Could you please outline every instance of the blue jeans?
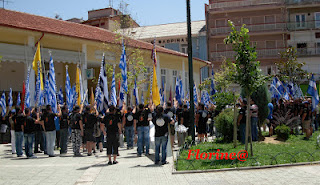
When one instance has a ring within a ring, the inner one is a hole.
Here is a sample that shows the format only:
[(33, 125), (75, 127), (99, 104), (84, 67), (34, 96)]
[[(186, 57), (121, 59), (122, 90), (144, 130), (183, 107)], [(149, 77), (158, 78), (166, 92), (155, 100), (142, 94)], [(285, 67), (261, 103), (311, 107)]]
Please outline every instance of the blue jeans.
[(33, 155), (33, 150), (34, 136), (36, 136), (32, 133), (26, 134), (25, 132), (24, 136), (25, 146), (25, 152), (27, 157), (32, 157)]
[(62, 154), (67, 153), (67, 149), (68, 135), (68, 129), (66, 128), (62, 129), (60, 129), (60, 139), (59, 137), (60, 141), (60, 148), (61, 146), (60, 154)]
[(23, 140), (24, 135), (23, 132), (15, 132), (15, 138), (16, 150), (17, 156), (22, 156), (23, 154), (22, 148)]
[(240, 140), (242, 144), (245, 144), (245, 136), (246, 124), (240, 124), (239, 128), (240, 134)]
[(40, 147), (40, 149), (44, 151), (44, 154), (47, 154), (47, 145), (46, 142), (47, 144), (46, 138), (46, 134), (45, 133), (47, 132), (42, 131), (42, 137)]
[(52, 131), (49, 131), (45, 132), (46, 138), (47, 153), (49, 156), (53, 156), (54, 154), (55, 141), (56, 137), (56, 130)]
[(129, 127), (125, 127), (125, 131), (127, 142), (127, 147), (133, 147), (133, 140), (134, 134), (134, 130), (133, 126), (127, 126)]
[(162, 151), (161, 157), (162, 155), (161, 163), (163, 163), (163, 165), (166, 161), (167, 148), (168, 136), (162, 136), (160, 137), (155, 137), (155, 163), (159, 163), (160, 159), (159, 157), (160, 151), (160, 144), (161, 146), (161, 153)]
[(138, 155), (141, 155), (142, 153), (143, 145), (147, 146), (146, 147), (146, 154), (149, 154), (149, 139), (150, 141), (149, 132), (149, 126), (144, 126), (146, 127), (139, 126), (141, 127), (137, 127), (138, 137)]
[(258, 118), (256, 117), (252, 117), (251, 120), (251, 131), (252, 141), (258, 141), (258, 125), (257, 127), (258, 122)]

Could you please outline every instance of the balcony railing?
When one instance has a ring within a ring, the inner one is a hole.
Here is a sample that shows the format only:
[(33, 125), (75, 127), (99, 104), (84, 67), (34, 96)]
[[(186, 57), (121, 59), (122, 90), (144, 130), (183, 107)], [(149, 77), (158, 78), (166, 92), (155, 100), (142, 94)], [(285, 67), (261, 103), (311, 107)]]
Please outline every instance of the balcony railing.
[[(285, 31), (286, 29), (286, 23), (265, 23), (263, 24), (249, 24), (245, 26), (245, 27), (249, 29), (250, 32), (256, 32), (273, 31)], [(211, 36), (213, 36), (230, 33), (231, 32), (231, 28), (229, 27), (220, 27), (216, 28), (210, 28)], [(241, 27), (241, 26), (236, 26), (236, 29), (239, 31)]]
[(309, 4), (320, 3), (320, 0), (286, 0), (286, 4), (289, 5), (294, 5), (301, 4), (301, 5), (305, 4)]
[[(276, 58), (280, 57), (280, 52), (282, 52), (286, 49), (282, 48), (273, 49), (269, 49), (263, 48), (265, 49), (257, 49), (257, 55), (258, 59), (265, 59), (272, 58)], [(221, 61), (225, 58), (230, 59), (234, 59), (234, 57), (236, 53), (233, 51), (222, 51), (220, 52), (211, 52), (211, 60), (216, 61)]]
[(320, 20), (311, 20), (313, 21), (297, 22), (291, 22), (287, 23), (288, 30), (291, 31), (303, 30), (312, 29), (319, 29), (320, 27)]
[(307, 56), (320, 55), (320, 47), (308, 47), (304, 48), (297, 48), (297, 55), (301, 57), (302, 56)]
[(211, 9), (222, 9), (229, 8), (227, 9), (233, 8), (248, 7), (253, 6), (270, 5), (275, 5), (284, 4), (284, 0), (236, 0), (232, 1), (218, 2), (210, 4), (209, 7)]

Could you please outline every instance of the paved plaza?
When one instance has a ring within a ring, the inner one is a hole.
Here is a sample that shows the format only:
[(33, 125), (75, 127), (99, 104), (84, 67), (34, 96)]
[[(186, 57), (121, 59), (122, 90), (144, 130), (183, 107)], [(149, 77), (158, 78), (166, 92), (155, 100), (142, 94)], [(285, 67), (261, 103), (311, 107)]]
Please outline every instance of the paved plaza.
[(75, 184), (83, 185), (100, 184), (133, 184), (137, 185), (150, 184), (162, 184), (166, 185), (177, 184), (195, 184), (199, 185), (210, 184), (269, 184), (320, 184), (320, 165), (285, 167), (269, 169), (248, 170), (204, 173), (186, 174), (178, 174), (172, 175), (172, 156), (168, 160), (170, 164), (162, 166), (153, 165), (154, 155), (153, 149), (150, 156), (137, 157), (136, 152), (136, 148), (130, 150), (120, 149), (120, 156), (118, 159), (119, 163), (115, 165), (107, 165), (107, 160), (105, 152), (96, 154), (95, 156), (85, 157), (73, 157), (71, 153), (63, 157), (57, 157), (49, 158), (42, 154), (37, 154), (38, 159), (32, 159), (18, 158), (10, 153), (11, 145), (0, 145), (0, 184), (10, 184), (8, 185), (22, 184), (26, 185), (31, 184), (43, 184), (47, 185), (60, 184), (70, 185)]

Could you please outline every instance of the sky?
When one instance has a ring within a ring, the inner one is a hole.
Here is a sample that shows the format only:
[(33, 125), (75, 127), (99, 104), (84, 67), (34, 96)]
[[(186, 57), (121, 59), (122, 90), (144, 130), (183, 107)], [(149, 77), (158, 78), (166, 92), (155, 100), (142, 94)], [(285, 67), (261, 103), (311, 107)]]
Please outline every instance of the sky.
[[(54, 18), (57, 13), (64, 20), (76, 17), (77, 18), (82, 18), (87, 21), (88, 10), (99, 9), (109, 7), (109, 0), (39, 0), (4, 0), (9, 2), (5, 4), (5, 9), (13, 10), (48, 17)], [(144, 26), (180, 22), (186, 22), (186, 0), (160, 0), (156, 1), (152, 0), (113, 0), (113, 8), (118, 9), (121, 1), (124, 1), (127, 5), (127, 11), (140, 26)], [(201, 20), (205, 20), (204, 4), (210, 0), (191, 0), (191, 21)], [(2, 0), (0, 0), (0, 5), (2, 8)]]

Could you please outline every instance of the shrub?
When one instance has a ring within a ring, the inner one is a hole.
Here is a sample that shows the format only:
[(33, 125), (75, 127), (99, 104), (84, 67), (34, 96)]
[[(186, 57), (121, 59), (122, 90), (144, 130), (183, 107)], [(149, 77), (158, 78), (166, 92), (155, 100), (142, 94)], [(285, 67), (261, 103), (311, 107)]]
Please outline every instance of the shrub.
[(223, 137), (223, 141), (226, 142), (231, 142), (233, 139), (233, 130), (234, 114), (233, 109), (229, 108), (230, 109), (226, 109), (219, 114), (219, 115), (214, 118), (215, 122), (215, 127), (216, 125), (217, 132), (221, 133)]
[(280, 125), (275, 128), (275, 132), (277, 136), (278, 139), (287, 140), (289, 137), (291, 130), (288, 126), (281, 124), (283, 125)]

